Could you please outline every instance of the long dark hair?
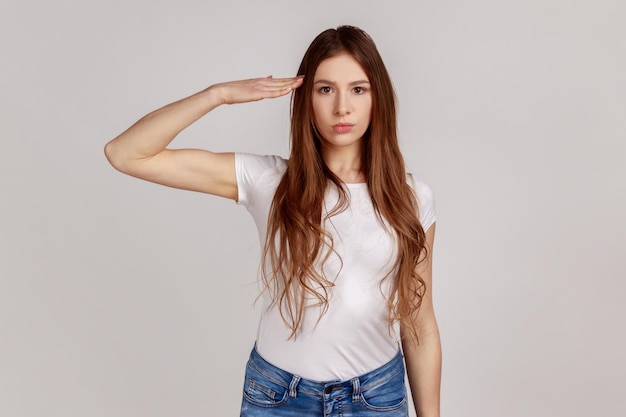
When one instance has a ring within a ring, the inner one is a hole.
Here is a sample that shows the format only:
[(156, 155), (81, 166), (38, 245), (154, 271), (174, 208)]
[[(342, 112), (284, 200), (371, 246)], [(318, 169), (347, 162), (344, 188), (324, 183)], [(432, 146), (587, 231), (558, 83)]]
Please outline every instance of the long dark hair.
[(298, 70), (298, 75), (304, 75), (304, 84), (293, 92), (291, 111), (291, 152), (286, 170), (277, 188), (269, 214), (267, 234), (263, 252), (262, 273), (266, 289), (271, 292), (273, 303), (277, 304), (282, 318), (295, 336), (302, 322), (307, 296), (317, 298), (324, 314), (328, 305), (329, 292), (333, 284), (313, 266), (316, 260), (325, 261), (334, 249), (332, 239), (322, 226), (322, 209), (325, 192), (330, 183), (334, 183), (339, 191), (338, 204), (326, 214), (326, 218), (344, 209), (348, 203), (348, 197), (342, 182), (327, 166), (322, 158), (320, 138), (314, 123), (312, 99), (315, 72), (323, 60), (344, 53), (349, 54), (360, 64), (370, 81), (372, 96), (371, 123), (362, 140), (362, 169), (367, 180), (368, 190), (379, 220), (386, 221), (396, 236), (398, 251), (394, 266), (388, 275), (380, 279), (393, 278), (392, 292), (388, 297), (390, 324), (396, 319), (414, 329), (415, 317), (426, 289), (424, 280), (416, 273), (416, 265), (426, 256), (425, 233), (419, 221), (416, 197), (407, 180), (404, 161), (398, 146), (395, 95), (389, 75), (373, 40), (361, 29), (350, 26), (342, 26), (336, 29), (328, 29), (317, 36), (307, 50)]

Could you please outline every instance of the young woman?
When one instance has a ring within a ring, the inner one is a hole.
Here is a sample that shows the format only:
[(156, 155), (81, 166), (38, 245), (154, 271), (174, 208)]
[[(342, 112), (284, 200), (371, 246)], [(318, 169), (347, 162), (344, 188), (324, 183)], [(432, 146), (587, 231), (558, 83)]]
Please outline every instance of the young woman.
[[(263, 78), (215, 84), (202, 91), (150, 113), (106, 145), (105, 154), (115, 168), (127, 174), (164, 185), (227, 197), (246, 207), (255, 220), (263, 247), (262, 268), (264, 306), (256, 341), (247, 366), (241, 416), (408, 416), (408, 407), (404, 383), (405, 363), (414, 404), (420, 417), (439, 416), (441, 353), (439, 334), (432, 305), (431, 265), (435, 217), (431, 189), (407, 175), (397, 141), (395, 99), (390, 78), (372, 39), (359, 28), (345, 26), (321, 32), (307, 49), (296, 78)], [(168, 149), (168, 145), (181, 131), (219, 105), (241, 103), (283, 96), (292, 93), (291, 152), (289, 159), (240, 153), (217, 153), (193, 149)]]

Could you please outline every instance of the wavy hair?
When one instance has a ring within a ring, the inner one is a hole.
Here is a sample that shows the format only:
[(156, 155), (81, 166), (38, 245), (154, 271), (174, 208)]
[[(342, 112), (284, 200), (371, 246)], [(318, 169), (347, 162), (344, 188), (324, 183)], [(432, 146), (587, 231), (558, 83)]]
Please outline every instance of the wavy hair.
[[(362, 169), (367, 181), (368, 191), (380, 222), (386, 222), (397, 241), (397, 256), (390, 272), (381, 281), (392, 278), (391, 293), (387, 297), (390, 325), (396, 320), (409, 325), (410, 333), (417, 339), (414, 323), (426, 289), (424, 280), (416, 273), (416, 266), (426, 255), (425, 234), (419, 221), (416, 197), (407, 180), (404, 161), (398, 145), (395, 94), (388, 72), (372, 39), (361, 29), (350, 26), (342, 26), (335, 29), (328, 29), (315, 38), (306, 52), (298, 70), (298, 75), (304, 75), (304, 84), (293, 92), (291, 104), (291, 151), (286, 170), (277, 187), (270, 210), (261, 266), (265, 289), (271, 293), (272, 305), (278, 305), (282, 319), (292, 332), (290, 337), (295, 337), (303, 319), (307, 299), (317, 300), (320, 307), (320, 318), (327, 309), (329, 297), (333, 285), (314, 264), (326, 261), (334, 249), (331, 235), (323, 228), (323, 220), (345, 209), (350, 201), (342, 181), (328, 168), (322, 157), (320, 136), (315, 126), (312, 99), (315, 72), (323, 60), (344, 53), (349, 54), (360, 64), (370, 81), (372, 96), (371, 122), (362, 140)], [(330, 183), (335, 183), (339, 196), (338, 204), (322, 218), (322, 210), (326, 190)]]

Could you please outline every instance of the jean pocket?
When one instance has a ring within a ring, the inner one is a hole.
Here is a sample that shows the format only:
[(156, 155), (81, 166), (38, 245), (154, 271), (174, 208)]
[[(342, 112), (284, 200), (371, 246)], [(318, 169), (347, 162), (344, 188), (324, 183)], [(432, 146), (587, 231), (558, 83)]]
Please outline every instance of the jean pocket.
[(364, 407), (374, 411), (389, 411), (398, 409), (404, 406), (407, 402), (407, 395), (403, 372), (400, 372), (380, 384), (365, 388), (361, 393), (361, 400)]
[(276, 407), (286, 402), (288, 398), (288, 388), (272, 380), (267, 378), (249, 366), (247, 366), (245, 377), (244, 390), (243, 395), (244, 399), (257, 406), (264, 407)]

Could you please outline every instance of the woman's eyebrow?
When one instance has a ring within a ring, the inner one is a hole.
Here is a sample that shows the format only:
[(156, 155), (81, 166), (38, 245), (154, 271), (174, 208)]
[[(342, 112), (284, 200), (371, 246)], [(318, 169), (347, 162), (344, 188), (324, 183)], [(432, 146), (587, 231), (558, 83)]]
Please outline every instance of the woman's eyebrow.
[[(314, 84), (319, 84), (336, 85), (336, 82), (323, 79), (322, 79), (314, 81)], [(367, 80), (359, 80), (348, 83), (350, 86), (362, 84), (369, 84), (369, 81)]]

